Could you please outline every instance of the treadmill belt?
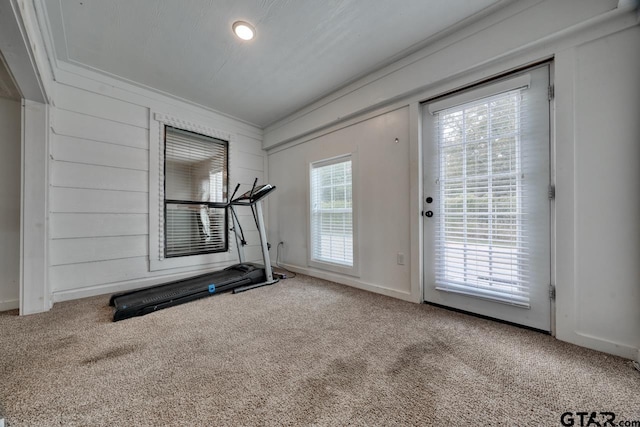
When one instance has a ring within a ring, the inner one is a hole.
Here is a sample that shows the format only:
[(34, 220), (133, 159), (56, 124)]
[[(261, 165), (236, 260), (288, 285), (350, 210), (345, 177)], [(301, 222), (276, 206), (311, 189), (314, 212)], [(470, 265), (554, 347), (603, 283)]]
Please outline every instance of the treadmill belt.
[(114, 307), (114, 322), (137, 316), (141, 316), (152, 312), (239, 287), (248, 285), (261, 283), (266, 280), (263, 266), (249, 263), (235, 265), (223, 270), (147, 288), (113, 295), (109, 304)]

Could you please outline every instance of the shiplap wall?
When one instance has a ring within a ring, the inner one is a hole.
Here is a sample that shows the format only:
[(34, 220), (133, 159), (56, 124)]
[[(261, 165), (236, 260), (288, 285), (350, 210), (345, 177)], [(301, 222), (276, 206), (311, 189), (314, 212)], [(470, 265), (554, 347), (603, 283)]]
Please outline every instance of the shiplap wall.
[[(171, 109), (174, 116), (181, 117), (180, 108), (163, 106), (151, 101), (148, 106), (138, 101), (132, 102), (64, 84), (57, 84), (51, 118), (50, 173), (50, 285), (55, 301), (146, 286), (175, 278), (177, 273), (186, 274), (212, 269), (213, 265), (156, 271), (149, 270), (149, 203), (149, 109)], [(243, 191), (249, 188), (255, 177), (264, 182), (265, 158), (258, 129), (247, 131), (247, 124), (230, 125), (229, 118), (218, 119), (215, 114), (204, 110), (196, 117), (200, 123), (233, 134), (235, 138), (230, 147), (230, 191), (240, 181)], [(250, 212), (241, 211), (240, 216), (249, 245), (244, 249), (248, 261), (261, 260), (258, 235)], [(194, 111), (184, 111), (185, 119), (193, 119)], [(229, 264), (229, 255), (220, 255), (221, 262)], [(235, 255), (235, 246), (230, 234), (231, 255)]]

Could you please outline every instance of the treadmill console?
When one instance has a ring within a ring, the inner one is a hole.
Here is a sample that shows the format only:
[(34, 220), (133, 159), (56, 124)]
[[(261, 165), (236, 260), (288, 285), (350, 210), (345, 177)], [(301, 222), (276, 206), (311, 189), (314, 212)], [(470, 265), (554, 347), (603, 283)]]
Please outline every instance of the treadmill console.
[(254, 203), (267, 196), (271, 191), (275, 190), (276, 187), (269, 184), (265, 184), (263, 185), (259, 185), (237, 197), (231, 202), (233, 203), (237, 202)]

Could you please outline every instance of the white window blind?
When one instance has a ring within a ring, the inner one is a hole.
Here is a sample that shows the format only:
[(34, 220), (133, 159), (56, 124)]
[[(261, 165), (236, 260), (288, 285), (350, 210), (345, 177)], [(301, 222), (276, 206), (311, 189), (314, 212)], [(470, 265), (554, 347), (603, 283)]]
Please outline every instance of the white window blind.
[(166, 126), (165, 131), (165, 210), (164, 214), (165, 238), (165, 257), (172, 257), (226, 251), (228, 247), (227, 240), (227, 213), (224, 207), (227, 196), (227, 173), (228, 143), (222, 140)]
[(318, 162), (311, 164), (311, 259), (317, 261), (336, 264), (344, 266), (354, 266), (353, 229), (352, 159), (350, 155), (326, 161)]
[(531, 283), (532, 248), (537, 244), (535, 220), (530, 214), (532, 174), (535, 174), (538, 145), (532, 143), (529, 130), (533, 124), (527, 106), (527, 88), (519, 88), (457, 105), (435, 112), (436, 128), (439, 153), (436, 166), (439, 170), (436, 243), (435, 260), (436, 288), (528, 307)]

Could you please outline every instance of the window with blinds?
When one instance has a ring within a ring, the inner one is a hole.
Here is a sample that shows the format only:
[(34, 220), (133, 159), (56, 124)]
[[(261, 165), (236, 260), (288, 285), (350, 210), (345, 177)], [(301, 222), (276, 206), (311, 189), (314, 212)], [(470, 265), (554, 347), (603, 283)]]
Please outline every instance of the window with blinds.
[(228, 247), (227, 233), (228, 219), (225, 204), (227, 200), (227, 190), (228, 142), (207, 136), (179, 129), (165, 125), (165, 147), (164, 166), (165, 180), (164, 203), (165, 257), (175, 257), (226, 251)]
[(310, 180), (311, 224), (311, 260), (316, 261), (350, 267), (354, 266), (354, 250), (353, 219), (352, 164), (351, 155), (319, 162), (311, 164)]
[(436, 288), (473, 295), (518, 305), (529, 306), (531, 242), (535, 238), (529, 211), (529, 193), (526, 170), (530, 170), (532, 156), (528, 156), (526, 134), (527, 106), (525, 89), (520, 88), (451, 107), (435, 112), (438, 147), (439, 189), (438, 221), (436, 233), (435, 262)]

